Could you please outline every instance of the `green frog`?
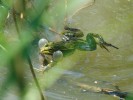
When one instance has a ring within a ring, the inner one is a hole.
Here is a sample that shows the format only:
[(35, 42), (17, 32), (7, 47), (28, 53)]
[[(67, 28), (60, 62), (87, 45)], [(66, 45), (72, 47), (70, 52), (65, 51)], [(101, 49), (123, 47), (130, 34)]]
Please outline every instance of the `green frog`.
[(85, 40), (80, 38), (84, 36), (83, 32), (79, 29), (74, 28), (64, 27), (65, 31), (62, 32), (62, 40), (57, 42), (49, 42), (45, 39), (40, 39), (38, 45), (39, 43), (40, 53), (40, 62), (42, 66), (41, 70), (45, 71), (46, 70), (52, 67), (65, 56), (73, 54), (73, 53), (77, 48), (77, 50), (88, 51), (93, 51), (97, 49), (97, 45), (98, 45), (102, 48), (106, 49), (108, 52), (107, 46), (110, 46), (115, 48), (117, 49), (119, 48), (115, 46), (104, 41), (104, 40), (101, 35), (93, 33), (88, 33)]

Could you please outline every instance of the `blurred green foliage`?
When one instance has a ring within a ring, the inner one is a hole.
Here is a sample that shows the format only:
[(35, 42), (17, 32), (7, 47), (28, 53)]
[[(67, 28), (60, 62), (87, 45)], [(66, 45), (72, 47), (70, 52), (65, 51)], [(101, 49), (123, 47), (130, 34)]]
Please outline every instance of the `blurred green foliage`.
[[(50, 1), (51, 0), (44, 0), (46, 1), (41, 0), (37, 0), (34, 2), (31, 0), (1, 0), (0, 3), (0, 67), (2, 71), (6, 66), (7, 70), (7, 74), (2, 81), (3, 81), (0, 89), (0, 100), (2, 100), (2, 98), (6, 96), (8, 88), (15, 85), (19, 92), (18, 93), (18, 98), (23, 100), (24, 99), (25, 99), (26, 92), (28, 89), (27, 84), (24, 78), (25, 76), (26, 67), (25, 66), (26, 60), (28, 59), (29, 64), (31, 64), (30, 57), (29, 59), (29, 54), (30, 46), (35, 39), (39, 37), (38, 33), (36, 32), (37, 27), (38, 27), (41, 20), (42, 14), (46, 12), (48, 7), (47, 7)], [(41, 100), (44, 100), (44, 98), (42, 94), (41, 95)], [(36, 78), (36, 77), (34, 73), (33, 77)], [(32, 65), (29, 66), (33, 67)]]

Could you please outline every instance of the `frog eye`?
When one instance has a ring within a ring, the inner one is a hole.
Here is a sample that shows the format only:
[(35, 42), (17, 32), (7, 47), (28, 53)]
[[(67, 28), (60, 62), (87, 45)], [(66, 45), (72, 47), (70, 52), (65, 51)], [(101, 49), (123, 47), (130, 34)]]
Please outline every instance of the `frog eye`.
[(63, 53), (59, 50), (53, 53), (53, 61), (57, 61), (61, 60), (62, 56), (63, 58)]
[(39, 40), (38, 44), (39, 48), (41, 48), (47, 44), (49, 42), (44, 38), (43, 38)]

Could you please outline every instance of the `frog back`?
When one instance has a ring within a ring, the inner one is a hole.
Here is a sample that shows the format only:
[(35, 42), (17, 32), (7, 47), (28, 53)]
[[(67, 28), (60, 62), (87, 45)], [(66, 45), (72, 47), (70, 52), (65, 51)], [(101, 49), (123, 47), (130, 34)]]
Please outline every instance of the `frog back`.
[(69, 41), (63, 42), (65, 41), (59, 41), (61, 42), (56, 42), (53, 47), (53, 51), (57, 51), (58, 50), (62, 51), (64, 56), (73, 54), (73, 53), (75, 50), (75, 42), (73, 41)]

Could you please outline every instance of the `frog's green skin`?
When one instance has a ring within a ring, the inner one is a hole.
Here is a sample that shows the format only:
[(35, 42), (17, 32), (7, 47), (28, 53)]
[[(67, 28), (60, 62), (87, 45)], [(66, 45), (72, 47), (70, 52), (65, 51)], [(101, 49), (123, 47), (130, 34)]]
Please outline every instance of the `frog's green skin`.
[[(63, 36), (64, 36), (68, 39), (67, 40), (63, 40), (58, 42), (49, 42), (41, 48), (40, 49), (40, 53), (44, 58), (45, 60), (43, 61), (48, 62), (43, 64), (49, 67), (52, 67), (54, 62), (52, 58), (54, 52), (55, 53), (56, 51), (60, 51), (64, 54), (62, 55), (65, 56), (69, 54), (72, 54), (76, 49), (84, 51), (93, 51), (97, 49), (97, 45), (98, 45), (102, 48), (105, 48), (108, 52), (108, 48), (107, 50), (106, 46), (111, 46), (117, 49), (119, 49), (111, 44), (107, 43), (106, 43), (100, 35), (92, 33), (88, 33), (85, 40), (80, 38), (83, 37), (83, 32), (81, 30), (73, 28), (66, 27), (64, 32), (62, 32)], [(49, 60), (47, 56), (50, 56), (51, 58), (49, 62)]]
[(51, 55), (56, 51), (59, 50), (63, 52), (63, 54), (68, 52), (72, 52), (76, 50), (77, 49), (85, 51), (91, 51), (96, 50), (96, 47), (97, 43), (92, 34), (93, 33), (88, 33), (87, 37), (86, 35), (86, 40), (80, 39), (65, 41), (55, 42), (50, 42), (42, 48), (40, 53), (42, 54), (46, 54)]
[(61, 34), (64, 36), (68, 37), (69, 40), (73, 39), (77, 39), (83, 37), (84, 36), (83, 32), (79, 29), (75, 28), (69, 28), (67, 25), (66, 27), (65, 25), (64, 30)]

